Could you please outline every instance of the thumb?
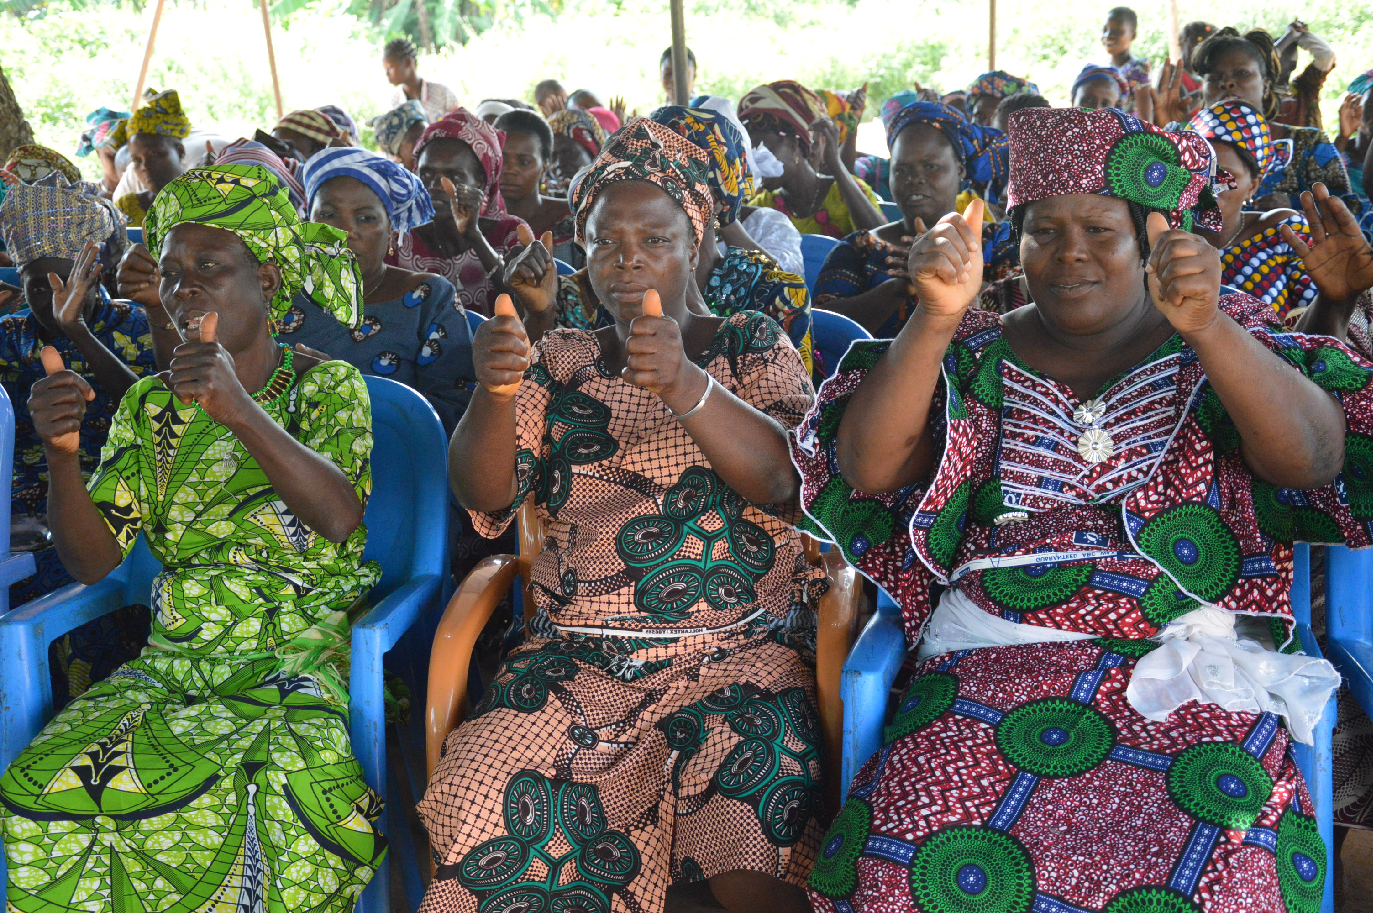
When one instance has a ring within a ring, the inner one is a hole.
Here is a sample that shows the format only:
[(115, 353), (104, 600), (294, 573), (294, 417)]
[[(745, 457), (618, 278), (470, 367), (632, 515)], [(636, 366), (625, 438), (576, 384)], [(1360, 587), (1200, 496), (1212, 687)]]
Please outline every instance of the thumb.
[(1169, 230), (1169, 226), (1167, 220), (1161, 213), (1155, 212), (1151, 212), (1148, 216), (1146, 222), (1146, 231), (1151, 250), (1156, 244), (1159, 238)]
[(533, 243), (535, 239), (534, 234), (528, 224), (521, 221), (518, 225), (516, 230), (518, 243), (523, 247), (526, 247)]
[(982, 199), (978, 198), (972, 201), (964, 212), (964, 219), (976, 232), (980, 232), (985, 215), (985, 203)]
[(206, 155), (210, 161), (214, 161), (216, 157), (216, 153), (212, 141), (206, 140), (205, 147)]
[(64, 290), (64, 282), (57, 273), (49, 272), (47, 275), (47, 280), (51, 290), (55, 293), (61, 294)]
[(914, 230), (916, 234), (921, 235), (927, 233), (928, 229), (921, 217), (917, 217), (914, 223)]
[(212, 343), (216, 342), (216, 337), (218, 317), (218, 313), (212, 311), (207, 313), (202, 317), (199, 328), (200, 340), (203, 343)]
[(648, 289), (643, 297), (642, 309), (644, 316), (659, 317), (663, 316), (660, 294), (654, 289)]
[(502, 294), (497, 297), (494, 305), (493, 314), (496, 316), (511, 316), (518, 317), (517, 313), (510, 295), (508, 294)]
[(40, 356), (45, 371), (45, 375), (49, 376), (66, 370), (63, 360), (61, 356), (53, 346), (44, 346), (41, 351)]
[(545, 231), (541, 237), (540, 240), (546, 250), (551, 254), (553, 245), (553, 236), (551, 230), (549, 231)]

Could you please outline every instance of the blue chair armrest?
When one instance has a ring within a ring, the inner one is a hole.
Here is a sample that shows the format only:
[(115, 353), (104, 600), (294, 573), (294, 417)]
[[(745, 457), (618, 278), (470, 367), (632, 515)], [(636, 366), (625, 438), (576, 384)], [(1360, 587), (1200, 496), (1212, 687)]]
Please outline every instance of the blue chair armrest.
[(906, 643), (899, 614), (880, 612), (873, 616), (855, 643), (844, 666), (841, 681), (841, 692), (844, 708), (843, 754), (841, 770), (842, 793), (846, 793), (859, 768), (881, 747), (883, 727), (890, 691), (906, 654)]
[(48, 662), (48, 645), (53, 640), (85, 623), (115, 611), (127, 603), (124, 578), (116, 571), (95, 585), (71, 584), (0, 616), (0, 669), (28, 671), (0, 676), (0, 770), (4, 769), (37, 734), (53, 714)]
[(28, 552), (9, 553), (0, 560), (0, 587), (7, 588), (11, 585), (32, 575), (36, 572), (36, 566), (33, 554)]

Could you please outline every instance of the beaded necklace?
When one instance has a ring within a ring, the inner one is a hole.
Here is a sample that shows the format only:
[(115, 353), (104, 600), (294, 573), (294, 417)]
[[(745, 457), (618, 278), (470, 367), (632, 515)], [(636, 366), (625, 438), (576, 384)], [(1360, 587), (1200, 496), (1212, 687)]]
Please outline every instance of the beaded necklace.
[(293, 366), (293, 352), (291, 348), (281, 344), (282, 360), (265, 385), (252, 396), (253, 400), (263, 407), (271, 405), (281, 398), (293, 385), (296, 377)]

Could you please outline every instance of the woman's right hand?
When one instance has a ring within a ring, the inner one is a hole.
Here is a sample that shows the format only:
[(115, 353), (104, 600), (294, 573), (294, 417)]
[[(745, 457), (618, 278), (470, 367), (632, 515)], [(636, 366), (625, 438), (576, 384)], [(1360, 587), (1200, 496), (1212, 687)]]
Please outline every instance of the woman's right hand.
[(473, 338), (473, 361), (476, 378), (489, 394), (501, 398), (512, 398), (530, 363), (530, 345), (523, 323), (515, 313), (500, 313), (498, 304), (498, 312), (479, 326)]
[(49, 453), (75, 454), (79, 448), (79, 434), (86, 410), (86, 403), (94, 398), (94, 391), (81, 376), (65, 368), (59, 353), (51, 347), (44, 347), (41, 356), (47, 375), (33, 384), (27, 404), (33, 429)]
[(118, 293), (123, 297), (134, 301), (150, 311), (154, 310), (161, 311), (162, 307), (159, 295), (160, 271), (147, 248), (142, 244), (133, 244), (126, 251), (117, 269), (116, 276)]
[(505, 268), (503, 279), (506, 286), (519, 299), (527, 313), (542, 314), (554, 306), (557, 293), (557, 278), (556, 265), (551, 252), (552, 244), (552, 233), (546, 231), (541, 239), (536, 239), (531, 229), (522, 222), (517, 229), (518, 242), (525, 247)]
[(983, 270), (983, 259), (980, 232), (971, 226), (982, 224), (985, 204), (979, 198), (970, 204), (964, 214), (950, 213), (944, 216), (912, 246), (907, 265), (907, 273), (919, 299), (918, 308), (930, 316), (958, 319), (976, 301), (981, 290)]
[(445, 177), (440, 182), (447, 196), (457, 234), (463, 236), (478, 232), (478, 217), (484, 203), (484, 193), (479, 189), (467, 186), (455, 186), (451, 180)]
[(1338, 139), (1348, 142), (1353, 135), (1359, 131), (1363, 116), (1363, 103), (1362, 96), (1347, 93), (1339, 110), (1339, 120)]
[(1188, 103), (1184, 97), (1181, 77), (1183, 72), (1181, 66), (1166, 61), (1160, 69), (1157, 85), (1154, 90), (1154, 112), (1153, 121), (1156, 126), (1165, 127), (1172, 122), (1187, 122), (1191, 116)]

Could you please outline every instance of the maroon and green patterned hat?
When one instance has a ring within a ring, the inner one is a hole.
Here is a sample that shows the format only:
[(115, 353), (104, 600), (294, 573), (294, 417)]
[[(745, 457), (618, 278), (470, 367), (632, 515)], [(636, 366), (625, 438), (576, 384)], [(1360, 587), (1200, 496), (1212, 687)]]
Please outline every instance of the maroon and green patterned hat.
[(1127, 200), (1164, 213), (1173, 228), (1219, 230), (1222, 218), (1216, 201), (1214, 153), (1208, 142), (1194, 132), (1167, 132), (1114, 109), (1101, 110), (1030, 108), (1012, 114), (1009, 121), (1010, 165), (1007, 199), (1010, 208), (1055, 196), (1078, 193), (1100, 194)]

